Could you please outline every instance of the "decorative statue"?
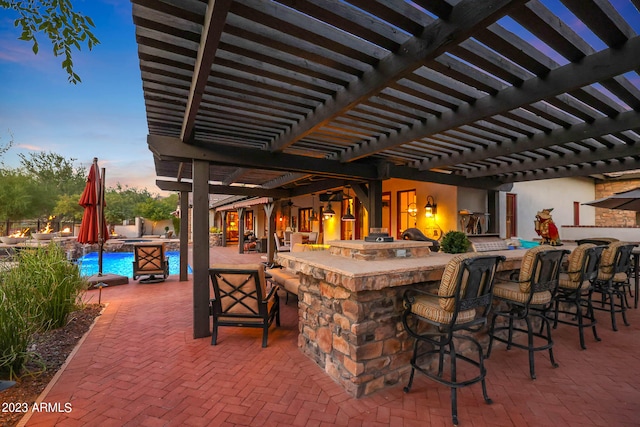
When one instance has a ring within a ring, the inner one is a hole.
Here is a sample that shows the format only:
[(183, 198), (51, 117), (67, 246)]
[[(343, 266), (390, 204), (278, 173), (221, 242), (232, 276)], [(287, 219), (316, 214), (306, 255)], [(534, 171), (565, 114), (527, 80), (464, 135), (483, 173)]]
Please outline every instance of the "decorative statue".
[(557, 227), (552, 219), (551, 212), (553, 208), (544, 209), (536, 214), (536, 220), (534, 221), (536, 233), (543, 238), (541, 244), (549, 244), (553, 246), (557, 246), (562, 245)]

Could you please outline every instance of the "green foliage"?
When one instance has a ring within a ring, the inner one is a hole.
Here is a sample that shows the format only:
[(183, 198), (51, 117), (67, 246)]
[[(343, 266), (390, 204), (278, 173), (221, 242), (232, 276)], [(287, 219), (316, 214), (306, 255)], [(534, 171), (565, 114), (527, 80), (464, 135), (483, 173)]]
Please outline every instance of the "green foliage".
[[(177, 194), (173, 194), (165, 198), (151, 198), (140, 204), (136, 208), (137, 215), (152, 221), (154, 226), (157, 221), (172, 219), (172, 213), (177, 209), (178, 198)], [(153, 234), (153, 227), (152, 232)]]
[(60, 195), (53, 210), (53, 214), (59, 219), (72, 220), (79, 223), (82, 219), (84, 211), (83, 207), (78, 204), (81, 194), (75, 194), (71, 195)]
[(175, 234), (178, 236), (180, 233), (180, 224), (181, 226), (180, 218), (175, 216), (172, 216), (172, 223), (174, 230)]
[(453, 254), (464, 253), (469, 249), (471, 243), (464, 232), (458, 231), (449, 231), (442, 237), (441, 247), (444, 252)]
[(73, 163), (78, 159), (71, 158), (67, 159), (58, 154), (50, 152), (37, 152), (26, 155), (22, 153), (18, 154), (22, 168), (26, 171), (27, 174), (35, 178), (41, 185), (46, 187), (49, 194), (59, 195), (66, 194), (81, 194), (85, 186), (87, 173), (87, 169), (84, 166), (74, 167)]
[(16, 379), (29, 357), (28, 344), (33, 333), (37, 331), (36, 324), (32, 319), (33, 313), (28, 309), (37, 308), (33, 297), (29, 294), (28, 289), (15, 283), (7, 283), (0, 278), (0, 378)]
[(77, 306), (78, 297), (87, 287), (87, 281), (81, 276), (78, 267), (67, 261), (63, 249), (53, 243), (48, 246), (22, 250), (16, 257), (17, 265), (0, 275), (0, 350), (0, 375), (12, 377), (17, 376), (30, 356), (27, 347), (31, 335), (36, 331), (58, 328), (65, 324), (68, 316)]
[(38, 216), (41, 213), (46, 210), (47, 202), (49, 198), (44, 188), (40, 186), (36, 179), (20, 171), (8, 169), (0, 169), (0, 211), (0, 218), (10, 220), (16, 220)]
[(210, 227), (209, 232), (213, 234), (217, 233), (221, 233), (221, 229), (217, 227), (213, 226), (214, 227)]
[(125, 220), (132, 220), (137, 215), (136, 208), (139, 204), (144, 202), (153, 197), (146, 189), (140, 190), (133, 188), (123, 187), (119, 184), (114, 188), (110, 188), (106, 190), (105, 197), (105, 218), (108, 224), (120, 224)]
[(32, 50), (36, 55), (39, 50), (39, 44), (36, 35), (43, 32), (49, 39), (53, 48), (53, 53), (56, 57), (64, 55), (61, 65), (68, 75), (68, 81), (75, 84), (81, 81), (80, 77), (73, 71), (72, 49), (81, 50), (81, 44), (86, 44), (89, 50), (99, 43), (98, 39), (93, 35), (91, 28), (95, 26), (91, 18), (74, 11), (70, 0), (0, 0), (0, 8), (11, 10), (18, 13), (18, 18), (14, 22), (14, 26), (20, 28), (22, 32), (19, 39), (32, 43)]

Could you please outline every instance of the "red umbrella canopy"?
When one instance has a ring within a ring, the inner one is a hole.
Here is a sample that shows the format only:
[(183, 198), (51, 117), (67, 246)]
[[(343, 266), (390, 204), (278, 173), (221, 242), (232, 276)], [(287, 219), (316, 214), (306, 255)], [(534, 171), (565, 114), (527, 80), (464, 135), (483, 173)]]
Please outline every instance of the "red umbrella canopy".
[[(91, 244), (100, 243), (100, 237), (104, 240), (108, 239), (108, 232), (104, 218), (103, 207), (105, 203), (101, 203), (101, 195), (102, 191), (100, 175), (97, 162), (95, 158), (88, 175), (85, 188), (78, 203), (84, 207), (83, 217), (78, 236), (78, 242)], [(100, 223), (102, 226), (102, 233), (100, 234)]]

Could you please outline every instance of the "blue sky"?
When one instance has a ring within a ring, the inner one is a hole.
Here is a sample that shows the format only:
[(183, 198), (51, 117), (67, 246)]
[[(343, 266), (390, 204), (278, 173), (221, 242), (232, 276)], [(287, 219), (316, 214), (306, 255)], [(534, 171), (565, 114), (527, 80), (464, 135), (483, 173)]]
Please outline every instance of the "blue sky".
[[(18, 166), (17, 153), (45, 151), (57, 153), (67, 158), (75, 158), (78, 165), (89, 166), (94, 156), (99, 158), (100, 166), (106, 168), (107, 186), (112, 187), (119, 183), (126, 186), (147, 189), (153, 193), (163, 194), (155, 185), (155, 172), (152, 155), (146, 145), (147, 126), (130, 0), (73, 0), (74, 8), (92, 18), (96, 25), (94, 33), (102, 43), (92, 50), (74, 51), (75, 71), (82, 77), (82, 83), (75, 85), (68, 83), (66, 74), (60, 65), (61, 59), (52, 56), (49, 40), (40, 35), (40, 51), (37, 56), (32, 53), (30, 43), (17, 40), (19, 32), (13, 25), (14, 15), (0, 8), (0, 107), (0, 145), (6, 144), (13, 134), (14, 148), (3, 159), (8, 166)], [(597, 50), (604, 48), (603, 44), (591, 33), (557, 0), (543, 0), (544, 4), (568, 22)], [(629, 0), (612, 0), (613, 4), (633, 26), (636, 32), (640, 32), (640, 15)], [(500, 23), (518, 33), (561, 63), (566, 62), (505, 17)], [(630, 80), (639, 87), (638, 73), (627, 73)]]
[(118, 182), (129, 187), (146, 188), (152, 193), (162, 193), (155, 185), (155, 171), (151, 152), (147, 149), (146, 138), (148, 134), (130, 0), (73, 0), (74, 9), (91, 17), (96, 25), (94, 32), (101, 43), (90, 52), (84, 45), (82, 51), (73, 53), (75, 70), (83, 81), (76, 85), (68, 83), (66, 73), (61, 67), (61, 59), (53, 56), (50, 44), (45, 36), (39, 36), (40, 50), (36, 56), (31, 52), (31, 44), (17, 39), (20, 33), (13, 25), (14, 14), (0, 8), (0, 124), (0, 144), (5, 145), (13, 134), (14, 146), (3, 159), (8, 166), (18, 166), (17, 153), (45, 151), (76, 159), (76, 165), (89, 166), (94, 157), (98, 157), (100, 166), (106, 168), (107, 186), (114, 187)]

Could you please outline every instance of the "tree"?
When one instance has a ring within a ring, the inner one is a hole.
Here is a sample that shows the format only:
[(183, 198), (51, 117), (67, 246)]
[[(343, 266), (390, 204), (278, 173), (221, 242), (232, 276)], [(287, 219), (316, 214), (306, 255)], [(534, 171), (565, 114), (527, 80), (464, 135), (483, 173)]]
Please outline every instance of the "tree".
[(22, 168), (30, 175), (34, 177), (40, 184), (48, 187), (52, 193), (57, 195), (66, 194), (80, 194), (85, 187), (87, 170), (84, 166), (76, 167), (72, 164), (78, 159), (72, 158), (67, 159), (58, 154), (50, 152), (37, 152), (26, 155), (22, 153), (18, 154)]
[(105, 197), (105, 218), (107, 223), (112, 224), (120, 224), (125, 220), (133, 219), (137, 215), (136, 208), (139, 204), (143, 203), (152, 198), (151, 194), (146, 189), (140, 190), (135, 188), (123, 187), (119, 184), (114, 188), (110, 188), (106, 190)]
[(83, 219), (84, 208), (78, 203), (82, 194), (75, 194), (71, 195), (63, 194), (58, 199), (53, 211), (54, 215), (61, 220), (64, 219), (70, 221), (79, 222)]
[(36, 180), (29, 176), (16, 170), (6, 169), (0, 169), (0, 202), (0, 217), (8, 222), (21, 219), (32, 217), (34, 212), (43, 212), (47, 199), (45, 190), (40, 186)]
[(32, 50), (36, 55), (40, 49), (36, 34), (43, 32), (49, 39), (53, 47), (53, 53), (56, 57), (64, 55), (61, 65), (68, 75), (68, 81), (75, 84), (81, 81), (80, 77), (73, 71), (72, 48), (81, 49), (81, 43), (86, 43), (89, 50), (101, 42), (92, 34), (91, 28), (95, 26), (90, 17), (74, 11), (70, 0), (0, 0), (0, 8), (15, 11), (19, 17), (14, 21), (14, 25), (21, 28), (22, 32), (19, 39), (32, 43)]
[(152, 228), (151, 232), (153, 235), (153, 228), (157, 223), (158, 221), (172, 219), (172, 214), (176, 209), (178, 202), (178, 194), (173, 194), (165, 198), (150, 199), (136, 207), (137, 215), (152, 221)]
[(28, 217), (32, 218), (37, 217), (47, 217), (51, 215), (55, 207), (59, 197), (63, 195), (80, 194), (85, 187), (87, 171), (84, 167), (74, 167), (73, 163), (76, 159), (66, 159), (60, 155), (54, 153), (38, 152), (27, 155), (19, 153), (21, 168), (21, 172), (32, 178), (38, 185), (41, 191), (44, 195), (38, 205), (39, 209), (32, 211)]

